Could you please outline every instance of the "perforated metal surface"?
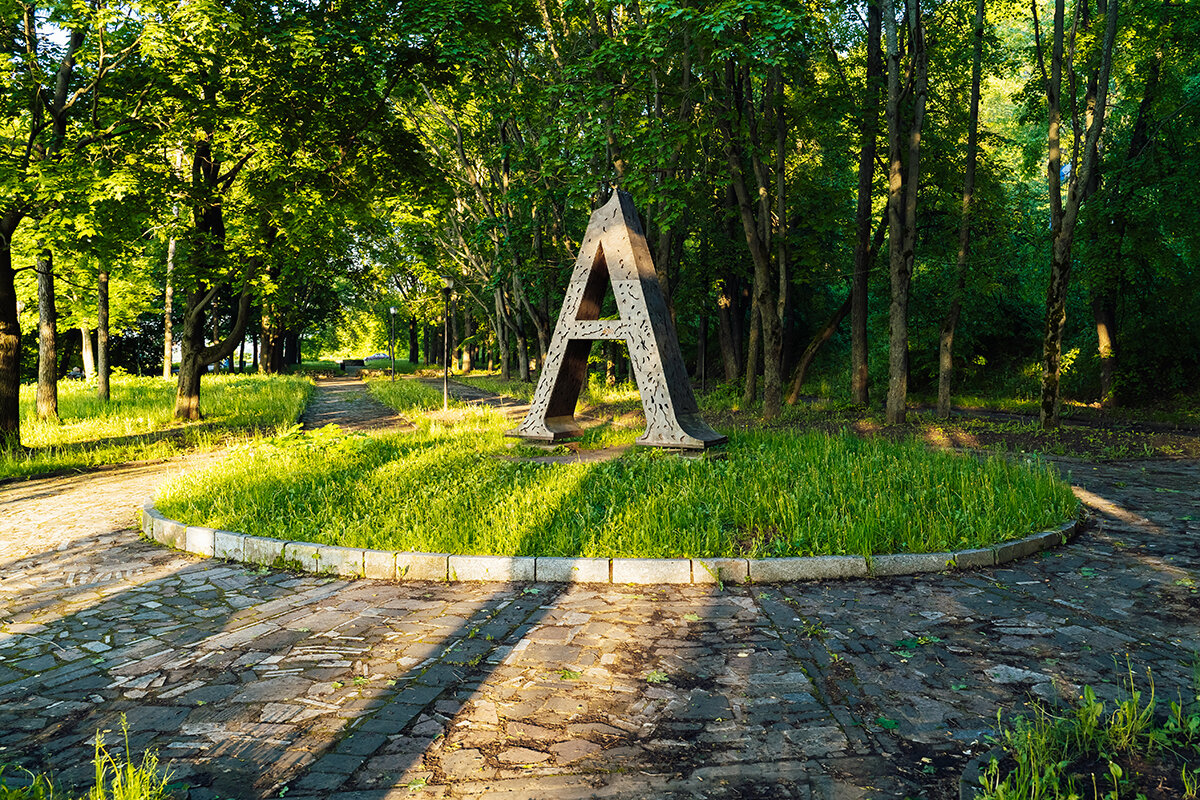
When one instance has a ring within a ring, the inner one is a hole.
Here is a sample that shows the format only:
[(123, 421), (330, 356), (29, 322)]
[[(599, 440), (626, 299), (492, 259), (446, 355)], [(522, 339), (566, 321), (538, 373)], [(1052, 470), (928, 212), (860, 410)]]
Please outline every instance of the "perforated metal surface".
[[(608, 203), (592, 213), (531, 406), (522, 424), (508, 435), (549, 443), (582, 434), (582, 429), (574, 417), (574, 409), (587, 374), (587, 359), (594, 340), (624, 340), (628, 345), (631, 365), (647, 419), (646, 432), (636, 440), (638, 444), (670, 448), (701, 449), (726, 442), (728, 438), (711, 429), (701, 418), (648, 247), (630, 194), (616, 190)], [(607, 286), (612, 285), (620, 320), (599, 320)]]

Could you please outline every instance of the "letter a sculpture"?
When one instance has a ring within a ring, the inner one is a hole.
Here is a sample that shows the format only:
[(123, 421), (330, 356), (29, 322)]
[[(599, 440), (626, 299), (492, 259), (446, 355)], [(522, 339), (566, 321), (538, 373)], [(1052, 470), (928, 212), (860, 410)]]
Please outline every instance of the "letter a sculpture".
[[(633, 201), (628, 193), (614, 190), (610, 201), (591, 215), (529, 412), (520, 426), (507, 435), (543, 442), (552, 442), (583, 434), (573, 414), (587, 374), (588, 357), (594, 340), (626, 340), (647, 423), (646, 431), (635, 443), (659, 447), (700, 450), (728, 441), (702, 421), (658, 280)], [(610, 280), (620, 318), (615, 320), (600, 320), (601, 308)]]

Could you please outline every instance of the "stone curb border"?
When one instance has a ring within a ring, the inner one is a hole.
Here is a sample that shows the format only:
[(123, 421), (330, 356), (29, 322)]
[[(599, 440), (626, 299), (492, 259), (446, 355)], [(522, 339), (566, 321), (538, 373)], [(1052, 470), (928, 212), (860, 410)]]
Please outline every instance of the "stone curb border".
[(898, 576), (995, 566), (1065, 543), (1081, 532), (1082, 522), (1073, 519), (1056, 528), (987, 548), (938, 553), (882, 555), (868, 559), (862, 556), (826, 556), (754, 559), (724, 558), (698, 559), (588, 558), (477, 556), (374, 550), (289, 541), (187, 525), (164, 517), (149, 498), (142, 509), (142, 531), (145, 537), (181, 551), (239, 562), (343, 577), (404, 581), (457, 581), (661, 584), (774, 583), (807, 580)]

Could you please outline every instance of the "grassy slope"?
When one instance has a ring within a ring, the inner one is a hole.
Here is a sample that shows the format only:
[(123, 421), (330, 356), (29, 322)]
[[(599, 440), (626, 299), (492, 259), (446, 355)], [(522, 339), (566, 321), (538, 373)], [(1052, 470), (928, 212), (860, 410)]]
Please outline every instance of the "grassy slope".
[(294, 423), (306, 404), (313, 387), (306, 378), (290, 376), (216, 375), (204, 378), (201, 403), (206, 419), (197, 423), (183, 423), (173, 419), (175, 385), (158, 378), (119, 376), (113, 378), (110, 401), (105, 404), (95, 397), (95, 388), (80, 381), (62, 381), (59, 386), (60, 421), (52, 422), (38, 420), (35, 409), (35, 386), (21, 387), (22, 442), (30, 450), (20, 455), (0, 457), (0, 479), (29, 476), (67, 469), (80, 469), (128, 461), (165, 458), (190, 449), (212, 447), (234, 437), (257, 433), (273, 433)]
[(486, 409), (422, 413), (441, 404), (439, 394), (414, 381), (373, 382), (373, 391), (417, 423), (417, 432), (373, 437), (330, 430), (264, 441), (205, 473), (186, 475), (161, 490), (158, 507), (173, 519), (263, 535), (363, 547), (440, 552), (599, 556), (748, 556), (937, 551), (986, 545), (1059, 523), (1077, 507), (1069, 488), (1043, 466), (1023, 467), (1004, 460), (930, 451), (919, 443), (865, 439), (846, 433), (734, 432), (724, 458), (684, 459), (641, 447), (616, 460), (593, 464), (547, 465), (520, 459), (528, 450), (502, 437), (511, 422)]

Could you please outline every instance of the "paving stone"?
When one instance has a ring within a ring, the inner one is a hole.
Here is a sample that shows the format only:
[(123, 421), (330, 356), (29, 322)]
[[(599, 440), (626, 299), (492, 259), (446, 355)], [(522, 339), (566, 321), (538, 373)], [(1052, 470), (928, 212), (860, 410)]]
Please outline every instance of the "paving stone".
[(581, 558), (537, 557), (536, 562), (536, 580), (548, 582), (573, 583), (608, 583), (610, 579), (610, 560), (597, 558)]
[(464, 749), (444, 753), (439, 760), (439, 767), (455, 780), (468, 780), (479, 779), (482, 771), (488, 770), (487, 759), (478, 749)]
[(535, 764), (543, 762), (549, 759), (550, 755), (546, 753), (522, 747), (503, 749), (497, 755), (498, 760), (506, 764), (515, 765)]
[(600, 745), (579, 738), (551, 745), (549, 749), (559, 764), (570, 764), (585, 758), (591, 757), (601, 751)]
[(472, 556), (463, 556), (451, 555), (448, 560), (449, 579), (463, 581), (518, 582), (532, 582), (535, 578), (535, 559), (530, 557)]

